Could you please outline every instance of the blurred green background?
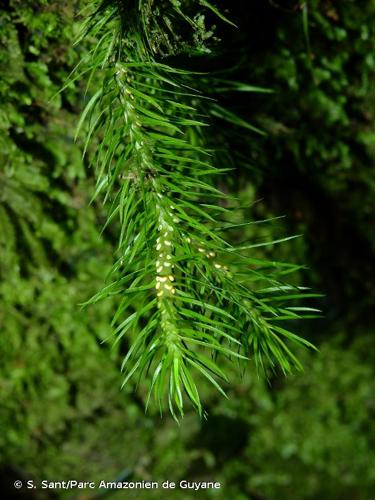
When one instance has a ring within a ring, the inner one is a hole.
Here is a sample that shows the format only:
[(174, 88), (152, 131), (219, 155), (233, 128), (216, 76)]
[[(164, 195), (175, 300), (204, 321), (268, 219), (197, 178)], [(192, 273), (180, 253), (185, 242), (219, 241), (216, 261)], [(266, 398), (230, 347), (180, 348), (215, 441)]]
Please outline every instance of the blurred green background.
[(128, 345), (103, 342), (111, 333), (109, 324), (114, 305), (110, 300), (83, 310), (78, 306), (100, 287), (112, 260), (116, 229), (100, 234), (106, 215), (100, 203), (89, 204), (96, 180), (82, 159), (82, 142), (73, 142), (74, 130), (85, 102), (83, 81), (77, 82), (52, 100), (87, 47), (71, 47), (80, 27), (76, 15), (85, 1), (3, 0), (0, 12), (0, 312), (0, 430), (0, 489), (7, 498), (78, 498), (78, 492), (14, 491), (14, 479), (109, 481), (121, 477), (136, 480), (219, 480), (222, 489), (198, 492), (155, 490), (111, 493), (108, 497), (125, 498), (310, 499), (371, 499), (375, 497), (375, 448), (374, 291), (375, 93), (375, 1), (312, 1), (306, 2), (261, 0), (228, 2), (230, 15), (240, 28), (220, 27), (221, 42), (208, 60), (195, 62), (197, 67), (230, 68), (237, 79), (274, 90), (269, 94), (225, 95), (221, 103), (267, 133), (262, 136), (214, 119), (210, 134), (214, 145), (221, 144), (216, 162), (237, 169), (226, 185), (248, 203), (253, 202), (249, 216), (255, 219), (286, 215), (268, 226), (252, 226), (250, 236), (297, 234), (304, 236), (258, 254), (307, 265), (294, 280), (324, 294), (318, 305), (324, 312), (324, 319), (298, 324), (298, 332), (319, 346), (319, 354), (300, 352), (306, 372), (289, 378), (276, 375), (268, 382), (259, 378), (251, 364), (243, 380), (233, 373), (228, 402), (205, 385), (202, 392), (210, 418), (202, 422), (192, 411), (178, 426), (168, 415), (144, 414), (142, 391), (134, 394), (130, 387), (121, 392), (120, 364)]

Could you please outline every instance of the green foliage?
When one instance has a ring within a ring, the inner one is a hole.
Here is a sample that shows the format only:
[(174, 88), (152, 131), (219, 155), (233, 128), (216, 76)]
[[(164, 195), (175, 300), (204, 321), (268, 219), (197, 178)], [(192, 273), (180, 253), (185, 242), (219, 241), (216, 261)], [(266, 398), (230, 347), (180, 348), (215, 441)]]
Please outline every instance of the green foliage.
[[(237, 228), (239, 224), (228, 224), (233, 212), (231, 198), (215, 187), (213, 177), (228, 170), (213, 167), (202, 138), (204, 124), (193, 105), (202, 97), (192, 88), (199, 75), (159, 62), (152, 54), (160, 52), (153, 26), (147, 16), (149, 3), (142, 1), (136, 12), (115, 2), (103, 1), (87, 20), (81, 39), (90, 36), (97, 40), (85, 58), (79, 62), (71, 80), (88, 73), (90, 82), (100, 79), (102, 87), (90, 96), (78, 126), (88, 122), (85, 152), (92, 136), (99, 135), (100, 142), (91, 160), (97, 171), (97, 187), (94, 198), (104, 191), (104, 201), (110, 202), (107, 224), (118, 218), (120, 225), (118, 257), (110, 276), (111, 281), (88, 303), (93, 303), (108, 296), (120, 296), (121, 300), (112, 322), (119, 340), (129, 333), (133, 335), (132, 344), (122, 364), (125, 373), (124, 386), (134, 375), (139, 382), (149, 373), (150, 385), (147, 403), (154, 392), (161, 413), (166, 395), (171, 414), (183, 413), (185, 394), (201, 415), (202, 409), (199, 393), (192, 372), (202, 375), (219, 391), (226, 395), (217, 380), (229, 381), (219, 362), (219, 355), (244, 360), (251, 354), (259, 367), (279, 365), (285, 374), (302, 368), (288, 344), (313, 345), (280, 326), (280, 322), (312, 317), (318, 310), (289, 304), (298, 295), (299, 289), (286, 284), (283, 277), (299, 267), (253, 258), (251, 252), (255, 247), (273, 245), (286, 239), (257, 243), (246, 241), (230, 243), (226, 235), (229, 230)], [(163, 17), (178, 15), (195, 29), (200, 27), (181, 10), (180, 2), (173, 2)], [(165, 32), (158, 26), (159, 38)]]
[[(221, 466), (221, 474), (226, 485), (230, 485), (225, 493), (226, 497), (237, 498), (251, 498), (259, 493), (266, 498), (371, 498), (375, 479), (373, 443), (375, 436), (368, 424), (373, 417), (373, 364), (363, 365), (364, 346), (357, 342), (348, 352), (337, 346), (322, 343), (319, 356), (307, 358), (301, 353), (307, 373), (286, 382), (281, 389), (271, 395), (264, 386), (251, 379), (247, 380), (248, 393), (253, 395), (244, 403), (235, 398), (219, 406), (212, 416), (213, 420), (221, 418), (222, 425), (230, 427), (234, 421), (241, 422), (242, 443), (239, 458), (234, 452), (231, 460), (225, 459), (226, 447), (225, 440), (220, 441), (216, 451), (214, 468)], [(203, 442), (215, 448), (215, 438), (213, 434)]]
[[(110, 304), (89, 313), (81, 313), (78, 304), (100, 284), (101, 277), (98, 271), (106, 268), (106, 255), (111, 255), (111, 246), (100, 237), (97, 227), (101, 213), (98, 207), (88, 207), (91, 182), (86, 176), (80, 150), (73, 141), (78, 88), (66, 93), (63, 99), (50, 100), (65, 81), (67, 68), (71, 68), (77, 56), (69, 46), (75, 35), (72, 6), (64, 10), (51, 8), (48, 2), (40, 2), (36, 10), (34, 2), (14, 2), (0, 13), (0, 155), (1, 159), (0, 240), (1, 257), (0, 272), (1, 375), (0, 379), (3, 401), (0, 413), (2, 466), (7, 463), (15, 464), (21, 455), (30, 462), (51, 442), (58, 442), (71, 429), (72, 423), (82, 421), (107, 403), (106, 395), (112, 390), (118, 390), (116, 372), (111, 355), (100, 348), (98, 342), (109, 334), (107, 317), (110, 313)], [(40, 460), (38, 467), (49, 467), (50, 453), (55, 454), (52, 447)], [(104, 381), (95, 386), (92, 382), (94, 378)], [(104, 369), (109, 376), (104, 379), (100, 370)], [(77, 436), (77, 447), (82, 440)], [(95, 364), (100, 358), (102, 366)]]
[[(281, 170), (284, 174), (285, 182), (295, 183), (295, 177), (308, 177), (311, 185), (318, 187), (346, 212), (354, 213), (356, 227), (373, 248), (375, 242), (367, 229), (374, 194), (373, 141), (374, 73), (375, 69), (374, 48), (375, 43), (374, 32), (375, 10), (373, 1), (364, 1), (360, 10), (355, 2), (332, 2), (324, 0), (309, 1), (308, 29), (310, 50), (303, 34), (305, 27), (301, 14), (297, 11), (293, 14), (263, 5), (256, 10), (248, 27), (249, 33), (254, 33), (253, 27), (268, 20), (267, 42), (256, 51), (242, 51), (243, 68), (252, 68), (253, 81), (264, 85), (265, 80), (275, 92), (246, 110), (244, 118), (252, 120), (268, 132), (268, 137), (258, 140), (256, 163), (276, 177)], [(251, 34), (249, 43), (256, 43), (256, 31), (253, 39)], [(288, 167), (281, 169), (281, 164)]]
[[(1, 182), (2, 186), (0, 213), (2, 228), (1, 235), (2, 261), (1, 270), (2, 276), (16, 280), (21, 274), (29, 272), (32, 268), (46, 266), (48, 259), (46, 245), (50, 246), (53, 252), (61, 255), (62, 248), (69, 253), (69, 238), (60, 221), (64, 218), (67, 231), (74, 223), (75, 207), (82, 203), (79, 185), (80, 180), (84, 175), (77, 148), (73, 147), (71, 138), (62, 128), (72, 128), (73, 119), (61, 107), (61, 101), (50, 102), (51, 95), (58, 90), (64, 76), (62, 70), (54, 71), (59, 62), (58, 56), (60, 49), (61, 37), (69, 38), (67, 26), (56, 25), (57, 17), (48, 9), (40, 5), (40, 15), (34, 17), (32, 7), (26, 5), (20, 13), (18, 24), (14, 23), (13, 13), (5, 11), (1, 13), (0, 94), (1, 98), (0, 129)], [(64, 58), (68, 64), (72, 63), (74, 56), (71, 50)], [(50, 42), (50, 54), (38, 56)], [(24, 33), (24, 23), (30, 23), (30, 34)], [(28, 260), (24, 259), (23, 251), (28, 254)], [(45, 37), (40, 38), (40, 32), (45, 32)], [(69, 191), (75, 186), (76, 194)], [(65, 147), (68, 141), (72, 147)]]
[[(294, 377), (270, 371), (268, 382), (258, 375), (253, 360), (238, 362), (225, 356), (212, 357), (231, 383), (220, 382), (229, 399), (224, 399), (203, 375), (196, 380), (209, 420), (200, 419), (187, 404), (179, 427), (167, 413), (161, 420), (152, 404), (144, 414), (150, 382), (143, 376), (135, 392), (135, 377), (121, 390), (120, 366), (144, 323), (132, 327), (122, 336), (113, 337), (111, 323), (122, 298), (121, 292), (82, 310), (78, 305), (97, 292), (108, 271), (108, 286), (127, 276), (123, 264), (111, 271), (112, 258), (122, 259), (118, 241), (122, 225), (117, 212), (100, 235), (124, 179), (116, 179), (103, 207), (108, 185), (104, 183), (94, 202), (90, 204), (98, 177), (96, 162), (104, 131), (97, 130), (90, 138), (85, 159), (81, 159), (85, 144), (81, 139), (99, 111), (92, 108), (84, 119), (75, 145), (73, 136), (84, 106), (103, 86), (102, 76), (112, 68), (97, 71), (85, 95), (85, 75), (71, 82), (57, 98), (51, 99), (65, 83), (66, 76), (97, 42), (91, 34), (72, 49), (82, 19), (72, 16), (88, 3), (5, 0), (0, 16), (0, 171), (1, 183), (0, 216), (1, 329), (0, 488), (5, 498), (14, 495), (13, 485), (7, 493), (11, 478), (26, 480), (83, 478), (89, 480), (219, 480), (221, 490), (202, 492), (167, 490), (171, 499), (215, 498), (371, 500), (374, 492), (374, 427), (373, 284), (371, 279), (374, 255), (373, 206), (373, 88), (374, 2), (309, 2), (307, 19), (297, 2), (233, 1), (225, 13), (239, 28), (226, 24), (201, 2), (181, 2), (181, 9), (195, 23), (194, 28), (167, 1), (150, 4), (147, 27), (152, 39), (165, 30), (164, 13), (175, 30), (155, 45), (156, 100), (163, 110), (152, 109), (168, 126), (165, 135), (180, 138), (196, 148), (176, 152), (189, 162), (172, 161), (181, 174), (190, 172), (189, 163), (203, 162), (225, 171), (194, 178), (227, 193), (208, 202), (196, 183), (193, 188), (199, 201), (226, 209), (220, 212), (198, 205), (216, 219), (205, 223), (207, 229), (233, 246), (252, 244), (253, 248), (242, 252), (258, 266), (265, 262), (303, 262), (309, 267), (287, 266), (275, 277), (295, 289), (309, 283), (326, 294), (320, 301), (326, 319), (297, 322), (297, 330), (320, 347), (317, 356), (297, 348), (296, 355), (306, 370)], [(167, 98), (191, 107), (188, 116), (179, 108), (175, 117), (207, 123), (211, 126), (175, 123), (163, 93), (172, 87), (158, 78), (165, 76), (178, 85)], [(128, 492), (128, 498), (162, 499), (161, 490)], [(234, 278), (242, 279), (232, 254), (225, 253), (225, 262)], [(290, 239), (277, 246), (263, 244), (296, 233), (305, 233), (303, 238)], [(155, 288), (136, 293), (145, 303), (155, 297)], [(139, 309), (135, 299), (118, 324)], [(156, 227), (147, 260), (154, 263)], [(165, 67), (190, 68), (192, 72), (166, 73)], [(252, 294), (259, 293), (260, 281), (246, 283)], [(139, 216), (144, 197), (134, 191)], [(73, 496), (75, 492), (53, 491), (57, 498)], [(154, 286), (156, 270), (150, 268), (147, 278)], [(123, 491), (105, 493), (123, 499)], [(189, 218), (201, 221), (188, 207)], [(35, 498), (47, 497), (37, 488)], [(277, 269), (260, 267), (261, 274)], [(218, 305), (212, 294), (209, 305)], [(171, 131), (171, 124), (185, 133)], [(202, 265), (201, 251), (195, 263)], [(157, 158), (158, 170), (165, 160)], [(134, 256), (132, 266), (142, 262)], [(139, 219), (133, 227), (141, 231)], [(249, 368), (240, 378), (244, 364)]]

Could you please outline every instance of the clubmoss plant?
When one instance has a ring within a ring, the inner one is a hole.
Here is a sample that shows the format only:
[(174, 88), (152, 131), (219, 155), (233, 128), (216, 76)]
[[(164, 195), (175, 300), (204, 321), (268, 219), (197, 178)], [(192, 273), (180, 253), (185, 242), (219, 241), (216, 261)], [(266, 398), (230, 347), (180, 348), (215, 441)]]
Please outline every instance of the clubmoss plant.
[(208, 1), (163, 1), (141, 0), (134, 2), (104, 0), (93, 6), (92, 13), (87, 16), (81, 36), (92, 39), (92, 49), (71, 75), (70, 80), (87, 77), (89, 99), (80, 119), (77, 133), (86, 130), (85, 152), (94, 136), (98, 145), (91, 161), (97, 172), (97, 187), (93, 197), (102, 197), (109, 206), (108, 224), (117, 221), (119, 229), (118, 257), (106, 285), (87, 303), (94, 303), (110, 295), (119, 296), (119, 304), (113, 319), (114, 330), (119, 341), (126, 335), (133, 340), (122, 364), (125, 385), (130, 379), (150, 381), (146, 406), (154, 397), (162, 412), (166, 400), (173, 416), (183, 415), (186, 398), (200, 414), (204, 414), (197, 384), (199, 377), (204, 377), (225, 396), (221, 383), (228, 380), (220, 359), (224, 357), (246, 363), (252, 357), (259, 368), (279, 366), (285, 374), (302, 367), (290, 348), (291, 343), (313, 347), (309, 342), (280, 326), (280, 322), (315, 314), (315, 310), (289, 306), (288, 301), (303, 297), (298, 288), (284, 283), (283, 276), (299, 267), (284, 263), (261, 261), (251, 255), (252, 248), (276, 242), (235, 244), (226, 235), (238, 226), (224, 221), (233, 212), (234, 200), (216, 188), (216, 179), (226, 171), (211, 164), (211, 154), (205, 147), (206, 122), (196, 110), (196, 103), (205, 99), (194, 88), (201, 75), (165, 63), (163, 58), (180, 53), (204, 53), (210, 50), (206, 41), (213, 37), (213, 28), (206, 28), (205, 13), (227, 19)]

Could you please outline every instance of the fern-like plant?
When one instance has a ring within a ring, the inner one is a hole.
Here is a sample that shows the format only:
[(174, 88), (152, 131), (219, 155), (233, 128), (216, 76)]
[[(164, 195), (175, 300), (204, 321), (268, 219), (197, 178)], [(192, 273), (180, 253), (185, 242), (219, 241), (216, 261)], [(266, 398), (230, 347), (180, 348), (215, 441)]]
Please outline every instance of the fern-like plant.
[(204, 377), (225, 396), (220, 380), (226, 382), (227, 376), (221, 365), (222, 356), (245, 363), (251, 356), (259, 367), (279, 365), (285, 374), (302, 367), (290, 348), (290, 344), (313, 346), (279, 324), (283, 321), (312, 315), (313, 309), (289, 306), (287, 301), (302, 297), (298, 288), (284, 283), (282, 277), (298, 267), (293, 265), (256, 259), (251, 255), (252, 248), (275, 242), (234, 244), (227, 235), (239, 225), (228, 223), (236, 201), (216, 188), (216, 179), (226, 172), (212, 165), (210, 152), (204, 146), (206, 121), (195, 109), (212, 106), (194, 89), (201, 76), (162, 62), (162, 58), (182, 52), (207, 53), (207, 39), (213, 34), (205, 25), (204, 12), (226, 19), (214, 6), (205, 0), (185, 1), (174, 0), (166, 1), (141, 0), (134, 2), (104, 0), (96, 4), (86, 20), (80, 40), (84, 37), (92, 38), (92, 49), (71, 75), (70, 81), (88, 76), (88, 93), (90, 97), (80, 119), (78, 130), (86, 129), (85, 153), (95, 137), (96, 151), (89, 157), (97, 172), (97, 187), (93, 197), (103, 196), (110, 209), (107, 224), (117, 221), (119, 228), (118, 255), (107, 284), (87, 303), (94, 303), (108, 296), (118, 296), (120, 301), (112, 322), (118, 339), (131, 335), (132, 342), (123, 362), (124, 385), (131, 379), (150, 381), (146, 407), (153, 396), (162, 410), (166, 400), (173, 416), (183, 415), (186, 397), (202, 416), (203, 411), (197, 383), (198, 377)]

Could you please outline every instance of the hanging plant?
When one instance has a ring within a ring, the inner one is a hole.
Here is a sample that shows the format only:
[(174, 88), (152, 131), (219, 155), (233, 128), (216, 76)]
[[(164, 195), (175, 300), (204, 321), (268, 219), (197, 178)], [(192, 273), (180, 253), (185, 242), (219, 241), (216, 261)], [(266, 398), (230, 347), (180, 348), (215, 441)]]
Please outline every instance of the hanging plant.
[(281, 326), (281, 322), (309, 316), (316, 310), (288, 305), (301, 290), (279, 279), (299, 266), (256, 259), (251, 253), (252, 248), (284, 241), (234, 244), (227, 234), (238, 225), (225, 222), (233, 213), (236, 201), (216, 188), (216, 179), (226, 171), (212, 165), (210, 151), (206, 150), (203, 130), (207, 124), (197, 111), (197, 102), (202, 110), (204, 99), (194, 88), (201, 75), (164, 63), (163, 57), (181, 53), (207, 53), (207, 42), (213, 35), (213, 29), (205, 27), (205, 12), (227, 19), (208, 1), (164, 1), (140, 0), (136, 2), (105, 0), (96, 5), (86, 20), (79, 42), (84, 38), (94, 41), (92, 48), (70, 77), (70, 81), (87, 77), (90, 98), (81, 116), (77, 133), (86, 130), (85, 152), (95, 136), (98, 146), (90, 161), (97, 171), (97, 187), (93, 198), (102, 197), (109, 207), (108, 225), (116, 220), (119, 225), (118, 256), (106, 285), (88, 303), (94, 303), (113, 294), (121, 298), (112, 322), (118, 341), (127, 335), (133, 340), (122, 364), (125, 385), (130, 379), (149, 381), (149, 391), (145, 406), (154, 397), (162, 412), (166, 399), (173, 416), (183, 415), (185, 400), (189, 399), (200, 415), (204, 414), (198, 388), (199, 377), (204, 377), (225, 396), (222, 382), (228, 381), (221, 359), (247, 363), (251, 357), (259, 368), (280, 366), (284, 373), (302, 369), (289, 344), (313, 347), (310, 343)]

